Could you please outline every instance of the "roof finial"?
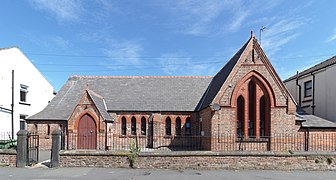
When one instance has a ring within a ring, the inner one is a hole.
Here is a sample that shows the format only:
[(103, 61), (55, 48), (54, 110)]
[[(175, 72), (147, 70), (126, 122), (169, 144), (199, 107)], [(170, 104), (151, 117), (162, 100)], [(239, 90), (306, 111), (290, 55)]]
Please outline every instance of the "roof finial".
[(251, 30), (251, 37), (254, 37), (253, 30)]

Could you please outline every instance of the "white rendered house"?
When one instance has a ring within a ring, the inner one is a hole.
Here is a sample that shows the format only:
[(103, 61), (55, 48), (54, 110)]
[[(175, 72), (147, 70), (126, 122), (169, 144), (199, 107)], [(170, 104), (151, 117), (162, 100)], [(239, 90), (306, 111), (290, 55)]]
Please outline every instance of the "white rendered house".
[[(24, 119), (31, 115), (35, 114), (42, 110), (52, 99), (54, 96), (54, 88), (44, 77), (25, 55), (24, 55), (20, 49), (14, 47), (12, 48), (0, 48), (0, 132), (4, 133), (5, 132), (15, 137), (17, 132), (25, 127)], [(14, 131), (12, 133), (12, 108), (13, 110), (13, 127)], [(14, 89), (12, 89), (12, 85), (14, 85)], [(12, 101), (14, 102), (12, 106)]]
[(304, 111), (310, 114), (318, 116), (331, 121), (336, 122), (336, 83), (336, 56), (328, 59), (293, 76), (285, 80), (284, 83), (287, 88), (292, 95), (298, 103), (298, 105), (302, 107)]

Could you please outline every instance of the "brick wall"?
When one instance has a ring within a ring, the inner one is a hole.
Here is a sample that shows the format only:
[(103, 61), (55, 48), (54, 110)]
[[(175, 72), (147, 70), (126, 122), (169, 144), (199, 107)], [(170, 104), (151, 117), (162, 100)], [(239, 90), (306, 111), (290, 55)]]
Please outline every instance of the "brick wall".
[[(222, 153), (200, 152), (176, 152), (167, 154), (163, 153), (140, 154), (135, 163), (135, 167), (140, 168), (161, 168), (182, 169), (186, 168), (195, 169), (246, 169), (289, 170), (335, 170), (336, 166), (335, 162), (336, 158), (336, 153), (323, 154), (313, 153), (289, 154), (283, 153), (278, 154), (270, 153), (247, 153), (243, 154), (239, 153)], [(129, 167), (129, 164), (126, 153), (120, 153), (105, 151), (61, 151), (60, 156), (60, 163), (61, 167)]]
[(47, 121), (40, 121), (37, 123), (32, 123), (28, 124), (27, 128), (28, 132), (33, 133), (35, 133), (39, 135), (39, 148), (42, 150), (51, 150), (52, 138), (52, 132), (56, 130), (60, 130), (61, 128), (61, 127), (60, 123), (58, 123)]
[(191, 123), (191, 135), (199, 135), (199, 125), (198, 120), (197, 113), (192, 113), (170, 112), (153, 113), (149, 112), (117, 112), (115, 113), (111, 113), (111, 116), (116, 117), (116, 119), (114, 123), (114, 128), (113, 130), (114, 134), (117, 134), (121, 135), (121, 121), (122, 117), (125, 117), (126, 121), (126, 136), (130, 136), (131, 134), (131, 120), (133, 116), (136, 120), (136, 131), (140, 136), (141, 128), (141, 119), (145, 117), (146, 123), (146, 130), (148, 130), (148, 122), (149, 114), (153, 114), (154, 128), (154, 136), (164, 136), (166, 135), (165, 130), (165, 121), (168, 116), (171, 120), (171, 133), (173, 136), (176, 135), (175, 129), (175, 123), (177, 118), (180, 118), (181, 122), (181, 135), (185, 135), (185, 127), (186, 119), (190, 117)]
[(201, 131), (203, 131), (205, 137), (203, 138), (201, 144), (202, 142), (202, 148), (205, 150), (210, 150), (211, 148), (211, 138), (207, 138), (210, 137), (212, 134), (212, 128), (213, 124), (211, 123), (213, 115), (214, 115), (209, 106), (208, 108), (204, 109), (200, 112), (200, 116), (202, 119), (202, 127)]
[(0, 167), (3, 166), (8, 166), (15, 167), (16, 165), (16, 152), (15, 150), (1, 149), (0, 150)]
[(77, 129), (78, 123), (80, 119), (83, 115), (88, 114), (92, 117), (95, 122), (97, 128), (97, 132), (100, 133), (105, 132), (105, 123), (103, 118), (100, 114), (94, 103), (89, 96), (86, 91), (85, 92), (78, 103), (70, 117), (68, 121), (68, 130), (70, 133), (75, 132), (77, 132)]
[(212, 135), (212, 138), (208, 138), (202, 142), (203, 146), (207, 149), (213, 151), (220, 151), (226, 149), (218, 140), (217, 136), (227, 135), (236, 136), (237, 122), (237, 107), (236, 102), (240, 94), (245, 98), (244, 119), (244, 128), (243, 130), (246, 137), (248, 130), (248, 105), (248, 88), (247, 84), (250, 79), (254, 79), (256, 86), (255, 94), (257, 97), (255, 101), (256, 105), (255, 114), (255, 125), (256, 129), (255, 131), (257, 138), (259, 135), (259, 122), (258, 120), (260, 115), (258, 110), (259, 106), (259, 100), (261, 95), (265, 95), (269, 110), (266, 111), (266, 125), (267, 136), (272, 136), (275, 134), (298, 134), (300, 126), (295, 121), (295, 115), (293, 109), (294, 103), (283, 88), (281, 82), (271, 68), (264, 64), (265, 62), (258, 53), (252, 53), (252, 46), (248, 46), (246, 51), (243, 54), (219, 91), (213, 101), (221, 106), (220, 110), (216, 112), (210, 108), (203, 109), (200, 113), (203, 123), (203, 130), (208, 136)]

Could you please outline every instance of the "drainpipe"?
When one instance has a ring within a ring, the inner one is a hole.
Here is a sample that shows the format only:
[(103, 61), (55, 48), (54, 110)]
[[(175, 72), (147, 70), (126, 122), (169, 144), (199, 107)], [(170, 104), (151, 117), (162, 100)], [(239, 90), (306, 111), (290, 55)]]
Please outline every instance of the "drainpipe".
[(315, 103), (315, 74), (311, 73), (312, 77), (313, 77), (312, 94), (313, 94), (312, 101), (312, 107), (311, 105), (312, 109), (312, 115), (315, 115), (315, 106), (316, 108)]
[(298, 85), (299, 91), (299, 96), (298, 94), (299, 98), (298, 100), (299, 102), (299, 107), (301, 107), (301, 86), (298, 82), (299, 78), (299, 73), (297, 70), (296, 83), (297, 87)]
[(12, 127), (11, 126), (12, 130), (12, 139), (14, 139), (14, 70), (12, 70), (12, 97), (11, 112), (11, 125)]

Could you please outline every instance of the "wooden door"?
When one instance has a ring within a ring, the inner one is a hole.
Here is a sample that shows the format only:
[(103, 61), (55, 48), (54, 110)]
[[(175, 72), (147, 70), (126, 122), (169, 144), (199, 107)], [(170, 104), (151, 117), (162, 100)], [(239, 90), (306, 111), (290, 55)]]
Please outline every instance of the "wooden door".
[(90, 116), (87, 114), (85, 114), (80, 120), (78, 126), (77, 148), (78, 149), (96, 149), (97, 139), (96, 125), (94, 119)]

